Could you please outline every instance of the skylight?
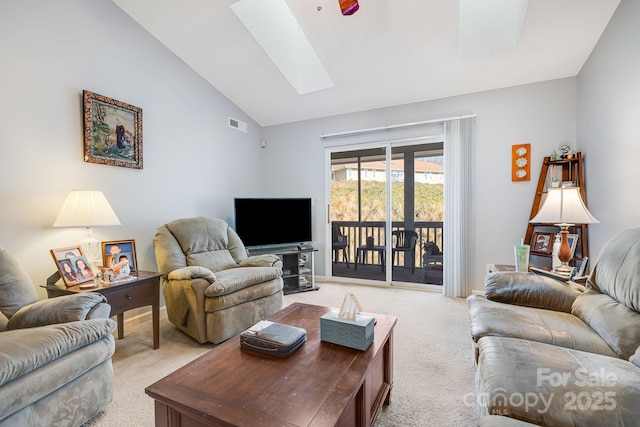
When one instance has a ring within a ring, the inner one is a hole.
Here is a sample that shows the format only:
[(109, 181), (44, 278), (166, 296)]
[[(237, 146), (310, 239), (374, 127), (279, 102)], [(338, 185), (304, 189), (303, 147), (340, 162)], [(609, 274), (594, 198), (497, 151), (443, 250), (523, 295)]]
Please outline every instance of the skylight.
[(459, 60), (465, 60), (512, 51), (517, 46), (527, 10), (528, 0), (487, 0), (483, 1), (473, 0), (459, 0)]
[(230, 6), (232, 10), (294, 88), (298, 94), (304, 94), (333, 87), (333, 82), (287, 4), (285, 0), (240, 0)]

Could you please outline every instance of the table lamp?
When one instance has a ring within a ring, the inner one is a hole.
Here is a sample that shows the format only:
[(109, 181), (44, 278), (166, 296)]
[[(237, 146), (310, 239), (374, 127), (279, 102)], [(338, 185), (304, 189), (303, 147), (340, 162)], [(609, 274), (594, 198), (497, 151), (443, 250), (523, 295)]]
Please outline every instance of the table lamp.
[(99, 250), (99, 243), (93, 236), (91, 226), (110, 226), (121, 225), (121, 223), (104, 195), (101, 191), (79, 190), (74, 190), (69, 193), (52, 227), (85, 227), (86, 235), (80, 243), (80, 245), (89, 262), (94, 266)]
[(579, 187), (563, 187), (561, 188), (550, 188), (543, 203), (538, 212), (529, 222), (540, 224), (554, 224), (561, 228), (561, 246), (558, 254), (561, 264), (556, 270), (558, 273), (569, 276), (572, 270), (568, 264), (572, 256), (568, 241), (568, 227), (578, 224), (586, 224), (599, 223), (599, 221), (593, 217), (586, 207), (581, 197)]

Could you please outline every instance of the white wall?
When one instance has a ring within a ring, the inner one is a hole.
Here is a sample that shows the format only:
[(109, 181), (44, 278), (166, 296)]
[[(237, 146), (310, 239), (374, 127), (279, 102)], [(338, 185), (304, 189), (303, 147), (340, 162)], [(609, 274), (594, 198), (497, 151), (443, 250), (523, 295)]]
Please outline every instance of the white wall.
[[(317, 274), (324, 275), (325, 174), (324, 149), (319, 134), (475, 113), (477, 117), (473, 199), (475, 208), (474, 289), (481, 289), (486, 263), (513, 263), (512, 247), (524, 234), (542, 158), (564, 142), (586, 151), (585, 142), (576, 143), (576, 78), (548, 82), (266, 128), (261, 128), (108, 0), (0, 1), (0, 143), (4, 152), (0, 159), (2, 203), (0, 209), (1, 245), (15, 254), (36, 283), (42, 283), (55, 268), (48, 249), (78, 243), (83, 231), (50, 228), (67, 193), (73, 189), (103, 189), (124, 225), (94, 230), (100, 240), (135, 239), (141, 269), (156, 268), (151, 241), (158, 226), (174, 218), (202, 215), (232, 219), (232, 201), (235, 196), (307, 196), (315, 198), (315, 234), (319, 251)], [(81, 93), (83, 88), (142, 108), (144, 120), (144, 170), (139, 170), (85, 163), (82, 159), (82, 116)], [(510, 180), (511, 144), (532, 143), (532, 181), (515, 183)], [(227, 115), (249, 122), (248, 135), (227, 127)], [(596, 167), (589, 160), (597, 157), (589, 151), (586, 161), (589, 186)], [(589, 150), (595, 151), (594, 145), (612, 142), (608, 137), (589, 138)], [(259, 138), (267, 139), (267, 149), (259, 148)], [(599, 203), (589, 187), (590, 204)], [(614, 156), (609, 147), (602, 155)], [(604, 219), (596, 206), (593, 214)], [(587, 98), (581, 104), (594, 103)]]
[[(271, 171), (266, 175), (267, 185), (273, 193), (306, 195), (316, 199), (314, 233), (319, 251), (317, 262), (321, 269), (317, 274), (324, 275), (326, 246), (321, 240), (325, 234), (326, 218), (325, 181), (328, 175), (324, 171), (324, 143), (318, 138), (321, 134), (420, 121), (471, 113), (477, 114), (473, 178), (474, 225), (474, 289), (482, 289), (486, 263), (513, 264), (513, 246), (524, 236), (543, 158), (564, 142), (577, 149), (575, 130), (576, 102), (576, 79), (569, 78), (559, 80), (438, 100), (264, 128), (263, 136), (268, 142), (265, 159)], [(515, 183), (511, 181), (511, 145), (526, 142), (532, 143), (532, 181)]]
[(638, 40), (638, 23), (640, 19), (640, 3), (636, 0), (622, 0), (594, 50), (578, 76), (578, 110), (577, 131), (578, 137), (588, 156), (587, 183), (587, 197), (590, 211), (602, 223), (589, 226), (591, 253), (597, 254), (602, 246), (608, 239), (621, 230), (640, 226), (640, 200), (637, 196), (640, 179), (640, 132), (638, 128), (640, 108), (640, 44)]
[[(157, 268), (151, 242), (157, 227), (173, 219), (192, 216), (218, 216), (231, 221), (233, 212), (233, 197), (261, 192), (263, 151), (259, 148), (260, 127), (151, 36), (109, 0), (23, 0), (0, 2), (0, 142), (3, 151), (0, 157), (0, 244), (16, 256), (37, 286), (56, 270), (49, 249), (77, 244), (83, 235), (83, 230), (51, 228), (53, 222), (68, 192), (73, 189), (100, 189), (107, 195), (123, 226), (94, 229), (98, 240), (135, 239), (139, 268), (152, 270)], [(143, 109), (143, 170), (83, 163), (83, 132), (81, 95), (83, 88)], [(228, 115), (249, 122), (249, 134), (244, 134), (227, 126)]]

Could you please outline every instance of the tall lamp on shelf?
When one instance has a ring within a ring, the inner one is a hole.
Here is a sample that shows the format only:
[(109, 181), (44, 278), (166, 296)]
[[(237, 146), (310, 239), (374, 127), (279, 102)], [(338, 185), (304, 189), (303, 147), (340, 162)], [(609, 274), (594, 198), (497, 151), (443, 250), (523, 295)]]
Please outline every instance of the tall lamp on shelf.
[(578, 224), (587, 224), (600, 223), (597, 219), (593, 217), (586, 207), (581, 196), (579, 187), (563, 187), (559, 188), (550, 188), (547, 193), (546, 198), (535, 217), (529, 221), (533, 224), (554, 224), (560, 228), (561, 236), (561, 244), (558, 257), (562, 264), (555, 271), (566, 276), (569, 276), (573, 268), (568, 264), (572, 256), (572, 252), (568, 242), (569, 227)]
[(94, 238), (91, 227), (100, 226), (112, 226), (121, 225), (121, 223), (104, 195), (101, 191), (87, 190), (74, 190), (69, 193), (52, 227), (84, 227), (86, 232), (85, 237), (81, 240), (80, 245), (89, 262), (94, 266), (99, 252), (99, 244), (98, 240)]

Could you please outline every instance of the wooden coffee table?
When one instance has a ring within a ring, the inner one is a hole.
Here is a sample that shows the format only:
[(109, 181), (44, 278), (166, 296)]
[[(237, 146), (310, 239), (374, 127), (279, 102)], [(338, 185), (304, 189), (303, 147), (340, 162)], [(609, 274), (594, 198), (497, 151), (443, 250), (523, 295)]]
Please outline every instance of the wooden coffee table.
[(383, 404), (389, 404), (393, 377), (393, 330), (396, 323), (396, 317), (373, 314), (377, 319), (373, 344), (365, 352), (320, 341), (320, 316), (332, 309), (327, 307), (295, 303), (268, 318), (273, 321), (298, 326), (307, 330), (307, 342), (289, 358), (281, 359), (246, 352), (240, 349), (239, 337), (233, 338), (146, 388), (145, 392), (155, 400), (155, 425), (164, 427), (245, 426), (372, 426)]

